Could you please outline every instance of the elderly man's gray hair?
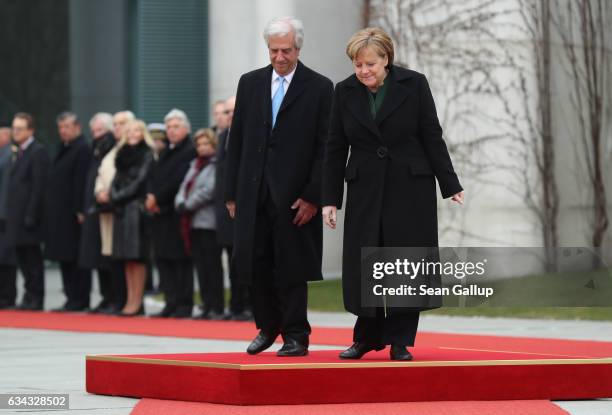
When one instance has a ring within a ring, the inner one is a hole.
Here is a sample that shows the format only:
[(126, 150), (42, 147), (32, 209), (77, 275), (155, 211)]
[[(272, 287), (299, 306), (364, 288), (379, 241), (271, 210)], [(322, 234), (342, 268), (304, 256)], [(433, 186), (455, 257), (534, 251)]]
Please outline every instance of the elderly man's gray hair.
[(79, 123), (79, 119), (76, 113), (75, 113), (71, 111), (65, 111), (61, 113), (56, 117), (56, 122), (59, 123), (66, 120), (70, 120), (75, 123), (77, 124)]
[(266, 26), (263, 33), (263, 38), (268, 46), (270, 37), (281, 36), (285, 36), (293, 32), (295, 36), (294, 39), (294, 46), (298, 49), (302, 48), (304, 37), (303, 24), (300, 20), (290, 16), (286, 16), (282, 17), (278, 17), (271, 20)]
[(182, 121), (184, 126), (186, 127), (189, 133), (191, 133), (191, 125), (189, 120), (185, 112), (179, 109), (173, 108), (175, 109), (170, 110), (168, 114), (164, 117), (164, 122), (166, 122), (170, 120), (171, 119), (178, 119)]
[(98, 112), (91, 118), (89, 124), (91, 128), (95, 124), (93, 123), (99, 122), (103, 125), (104, 129), (108, 131), (112, 130), (113, 126), (113, 118), (112, 114), (104, 112)]

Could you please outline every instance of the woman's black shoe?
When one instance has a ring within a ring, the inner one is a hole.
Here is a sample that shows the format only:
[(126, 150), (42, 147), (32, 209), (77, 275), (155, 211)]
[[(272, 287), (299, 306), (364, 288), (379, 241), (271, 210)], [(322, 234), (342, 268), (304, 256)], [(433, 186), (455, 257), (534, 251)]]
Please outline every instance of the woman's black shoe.
[(391, 360), (402, 361), (409, 361), (413, 359), (413, 357), (411, 353), (407, 350), (406, 346), (400, 345), (391, 345), (390, 354), (390, 356)]
[(340, 359), (360, 359), (364, 355), (369, 352), (374, 350), (379, 351), (385, 348), (385, 344), (374, 344), (363, 342), (356, 342), (350, 347), (344, 351), (339, 354)]
[(126, 317), (142, 316), (145, 315), (144, 308), (144, 307), (145, 306), (141, 305), (138, 311), (131, 313), (120, 312), (119, 316)]

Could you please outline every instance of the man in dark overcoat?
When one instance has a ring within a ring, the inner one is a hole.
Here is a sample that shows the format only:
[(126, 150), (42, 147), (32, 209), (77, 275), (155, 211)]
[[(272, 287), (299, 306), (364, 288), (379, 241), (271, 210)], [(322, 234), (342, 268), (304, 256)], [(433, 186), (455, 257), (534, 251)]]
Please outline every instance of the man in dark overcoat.
[[(230, 217), (224, 201), (225, 177), (225, 168), (230, 129), (227, 128), (220, 132), (218, 138), (215, 187), (215, 205), (216, 223), (217, 227), (216, 232), (218, 242), (226, 252), (227, 256), (230, 260), (229, 269), (230, 291), (230, 303), (229, 312), (227, 316), (228, 319), (240, 321), (249, 320), (253, 318), (250, 308), (250, 302), (248, 296), (248, 287), (238, 280), (231, 261), (233, 249), (233, 242), (234, 234), (233, 219)], [(236, 97), (232, 96), (224, 102), (224, 114), (226, 118), (225, 125), (230, 126), (233, 118)]]
[(16, 261), (14, 248), (7, 246), (6, 235), (6, 210), (8, 199), (8, 184), (9, 180), (13, 154), (11, 143), (11, 129), (0, 125), (0, 309), (11, 308), (15, 305), (16, 297)]
[(41, 245), (43, 238), (43, 209), (46, 181), (49, 161), (46, 148), (34, 138), (34, 120), (31, 114), (25, 113), (17, 113), (13, 120), (13, 137), (16, 147), (9, 179), (6, 230), (7, 244), (15, 248), (18, 267), (24, 276), (25, 284), (25, 292), (18, 307), (22, 310), (42, 310), (44, 298), (44, 266)]
[(251, 298), (256, 324), (260, 331), (246, 351), (252, 355), (269, 348), (280, 333), (285, 345), (276, 353), (280, 356), (299, 356), (307, 354), (310, 329), (307, 317), (307, 281), (321, 280), (322, 230), (320, 211), (322, 153), (326, 139), (333, 86), (330, 80), (308, 68), (298, 60), (303, 40), (303, 29), (300, 21), (293, 18), (280, 18), (270, 21), (264, 32), (272, 65), (245, 74), (240, 78), (233, 121), (231, 126), (226, 171), (226, 186), (225, 199), (231, 216), (235, 217), (234, 263), (238, 278), (250, 287)]
[(78, 262), (81, 231), (81, 225), (84, 220), (84, 195), (87, 173), (91, 157), (88, 143), (82, 133), (81, 126), (76, 114), (72, 112), (63, 112), (56, 118), (60, 140), (56, 153), (51, 163), (46, 187), (45, 210), (45, 257), (50, 260), (59, 262), (66, 302), (58, 311), (80, 311), (90, 308), (91, 270), (79, 266)]
[(146, 208), (153, 216), (152, 224), (154, 252), (155, 260), (160, 277), (161, 284), (165, 297), (165, 307), (156, 317), (169, 317), (186, 318), (192, 316), (193, 308), (193, 264), (185, 248), (181, 233), (181, 224), (180, 215), (175, 211), (174, 200), (191, 162), (196, 156), (195, 148), (190, 138), (191, 126), (186, 114), (182, 110), (174, 109), (165, 116), (166, 132), (169, 144), (160, 154), (158, 159), (152, 167), (149, 178), (149, 188), (146, 201)]

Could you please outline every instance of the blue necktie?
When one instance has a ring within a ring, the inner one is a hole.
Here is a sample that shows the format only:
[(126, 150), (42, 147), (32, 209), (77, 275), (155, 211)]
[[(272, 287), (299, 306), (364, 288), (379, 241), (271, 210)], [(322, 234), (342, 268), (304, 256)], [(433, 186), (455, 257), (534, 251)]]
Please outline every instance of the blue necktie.
[(285, 77), (279, 77), (278, 79), (279, 85), (272, 100), (272, 126), (274, 127), (276, 121), (277, 115), (284, 97), (284, 83)]

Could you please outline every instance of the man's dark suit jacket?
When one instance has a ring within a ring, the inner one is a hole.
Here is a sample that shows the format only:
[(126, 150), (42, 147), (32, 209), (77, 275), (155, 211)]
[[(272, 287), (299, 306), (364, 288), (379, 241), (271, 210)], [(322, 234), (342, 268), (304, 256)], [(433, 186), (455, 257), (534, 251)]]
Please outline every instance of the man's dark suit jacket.
[(320, 212), (308, 223), (300, 227), (291, 224), (296, 212), (290, 207), (299, 197), (319, 207), (321, 196), (321, 167), (334, 85), (330, 80), (298, 62), (293, 78), (286, 92), (277, 116), (276, 125), (272, 128), (271, 91), (272, 65), (244, 74), (239, 81), (236, 104), (230, 134), (226, 166), (225, 200), (235, 201), (237, 206), (234, 236), (234, 263), (239, 280), (247, 284), (251, 283), (257, 209), (262, 189), (267, 191), (278, 211), (279, 218), (275, 236), (281, 239), (279, 252), (275, 253), (276, 276), (278, 283), (287, 284), (321, 279), (322, 227)]

